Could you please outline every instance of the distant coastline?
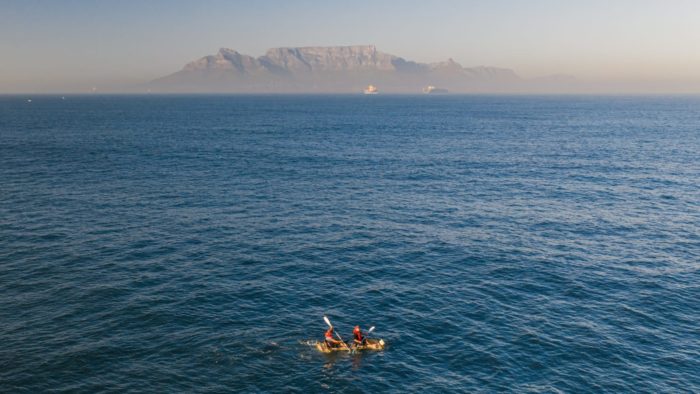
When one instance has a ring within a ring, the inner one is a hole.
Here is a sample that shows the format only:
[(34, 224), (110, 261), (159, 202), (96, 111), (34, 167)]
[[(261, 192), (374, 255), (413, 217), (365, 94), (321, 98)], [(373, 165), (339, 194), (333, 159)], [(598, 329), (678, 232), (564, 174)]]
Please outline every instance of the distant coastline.
[(220, 49), (217, 54), (203, 57), (185, 65), (182, 70), (150, 82), (147, 86), (152, 92), (179, 93), (195, 92), (200, 93), (354, 93), (361, 92), (369, 85), (373, 85), (383, 93), (423, 93), (428, 86), (439, 86), (434, 93), (452, 92), (459, 93), (490, 93), (528, 91), (535, 87), (545, 87), (554, 82), (562, 86), (576, 80), (572, 77), (540, 78), (535, 81), (522, 78), (511, 69), (494, 67), (465, 67), (451, 59), (435, 63), (420, 63), (380, 51), (373, 45), (352, 46), (272, 48), (264, 55), (257, 58), (226, 48)]

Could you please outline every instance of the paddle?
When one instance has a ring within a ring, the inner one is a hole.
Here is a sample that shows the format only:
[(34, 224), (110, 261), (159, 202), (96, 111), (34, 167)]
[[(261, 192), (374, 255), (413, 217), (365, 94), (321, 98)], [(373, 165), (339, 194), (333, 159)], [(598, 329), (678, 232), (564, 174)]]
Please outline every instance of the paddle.
[[(339, 334), (334, 330), (335, 333), (338, 338), (345, 347), (346, 348), (351, 351), (351, 350), (348, 345), (344, 342)], [(331, 328), (333, 327), (331, 323), (327, 317), (325, 316), (323, 316), (323, 318), (327, 325)]]
[(368, 338), (368, 334), (370, 334), (375, 328), (375, 326), (373, 326), (369, 328), (369, 330), (364, 333), (363, 338), (364, 336), (363, 342), (367, 340)]
[(332, 325), (327, 317), (327, 316), (324, 315), (323, 318), (327, 325), (332, 328)]

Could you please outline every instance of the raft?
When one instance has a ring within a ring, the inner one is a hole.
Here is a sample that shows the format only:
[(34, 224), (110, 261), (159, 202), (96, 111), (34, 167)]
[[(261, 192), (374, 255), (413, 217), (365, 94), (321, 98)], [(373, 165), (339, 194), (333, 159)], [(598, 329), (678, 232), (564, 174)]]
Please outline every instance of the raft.
[(323, 353), (329, 353), (339, 351), (348, 351), (353, 352), (367, 350), (383, 350), (385, 346), (385, 343), (383, 339), (367, 339), (364, 345), (354, 345), (335, 347), (331, 348), (323, 341), (316, 343), (316, 349)]

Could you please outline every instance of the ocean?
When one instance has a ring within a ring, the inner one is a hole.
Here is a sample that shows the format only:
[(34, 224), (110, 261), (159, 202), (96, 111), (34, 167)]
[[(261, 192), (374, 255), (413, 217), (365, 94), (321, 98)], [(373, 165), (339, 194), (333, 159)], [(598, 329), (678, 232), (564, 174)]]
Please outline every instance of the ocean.
[[(390, 96), (386, 95), (194, 96), (0, 96), (0, 391), (10, 393), (59, 392), (596, 392), (700, 392), (700, 96)], [(326, 331), (325, 314), (345, 339), (357, 324), (388, 344), (383, 351), (320, 353), (312, 345)]]

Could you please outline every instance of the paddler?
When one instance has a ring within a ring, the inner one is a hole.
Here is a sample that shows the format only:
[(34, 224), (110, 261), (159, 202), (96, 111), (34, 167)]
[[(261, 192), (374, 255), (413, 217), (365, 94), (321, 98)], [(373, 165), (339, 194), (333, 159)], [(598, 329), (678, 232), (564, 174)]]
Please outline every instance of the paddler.
[(362, 332), (359, 326), (360, 325), (356, 325), (353, 330), (354, 342), (357, 345), (363, 345), (365, 344), (366, 338)]
[(329, 347), (339, 347), (341, 344), (341, 342), (333, 337), (334, 331), (333, 327), (331, 326), (325, 333), (325, 342), (328, 346)]

